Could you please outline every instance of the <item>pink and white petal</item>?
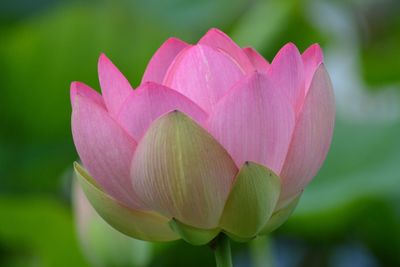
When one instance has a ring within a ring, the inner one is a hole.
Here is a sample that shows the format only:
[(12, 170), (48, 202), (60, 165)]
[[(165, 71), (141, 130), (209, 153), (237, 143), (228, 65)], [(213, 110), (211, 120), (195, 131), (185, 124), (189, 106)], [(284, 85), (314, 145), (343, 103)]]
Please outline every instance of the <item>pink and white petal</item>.
[(236, 85), (229, 94), (224, 97), (209, 116), (208, 127), (210, 133), (221, 143), (234, 159), (237, 166), (241, 166), (247, 161), (253, 161), (264, 165), (277, 173), (281, 170), (288, 148), (295, 121), (294, 111), (289, 100), (281, 90), (276, 89), (265, 74), (254, 73)]
[(309, 47), (306, 50), (302, 55), (303, 65), (304, 63), (305, 83), (305, 93), (306, 95), (310, 85), (313, 77), (316, 70), (321, 63), (323, 63), (323, 53), (321, 48), (318, 44), (314, 44)]
[(288, 43), (279, 51), (272, 62), (268, 71), (269, 76), (277, 87), (277, 90), (280, 90), (284, 92), (290, 100), (297, 113), (303, 101), (305, 93), (304, 90), (304, 75), (303, 64), (301, 56), (296, 46), (292, 43)]
[(90, 99), (80, 95), (76, 95), (73, 107), (72, 118), (72, 130), (73, 138), (78, 154), (84, 165), (93, 177), (104, 190), (116, 199), (128, 206), (134, 208), (140, 208), (139, 203), (135, 197), (130, 180), (130, 163), (136, 146), (136, 142), (126, 134), (122, 128), (110, 117), (106, 110), (98, 105)]
[(72, 82), (70, 88), (70, 95), (71, 105), (73, 106), (74, 104), (76, 95), (80, 95), (87, 98), (91, 99), (94, 102), (100, 106), (105, 108), (104, 100), (103, 99), (101, 95), (96, 91), (85, 84), (80, 82)]
[(326, 156), (329, 149), (332, 137), (334, 125), (335, 111), (334, 97), (331, 82), (328, 74), (323, 64), (321, 64), (316, 71), (302, 109), (298, 117), (290, 146), (284, 166), (280, 175), (283, 181), (281, 201), (292, 197), (303, 190), (307, 184), (316, 174), (320, 168)]
[(178, 92), (167, 87), (154, 83), (149, 82), (140, 86), (127, 100), (122, 107), (118, 117), (119, 124), (136, 140), (140, 140), (152, 122), (162, 115), (171, 111), (176, 110), (183, 112), (195, 120), (199, 124), (203, 125), (208, 116), (197, 104)]
[(206, 111), (211, 111), (213, 107), (219, 100), (229, 89), (230, 87), (244, 76), (240, 69), (230, 58), (210, 47), (202, 45), (197, 45), (187, 49), (177, 58), (171, 66), (164, 81), (165, 85), (181, 93), (191, 99)]
[(243, 50), (246, 54), (249, 59), (257, 71), (262, 72), (267, 72), (267, 71), (270, 66), (269, 62), (261, 55), (254, 49), (250, 47), (245, 47), (247, 48), (243, 48)]
[(109, 112), (114, 118), (117, 115), (122, 104), (126, 99), (132, 92), (133, 90), (129, 82), (124, 76), (108, 58), (103, 54), (101, 54), (98, 64), (98, 70), (99, 80), (101, 88), (104, 101)]
[(185, 48), (189, 46), (188, 44), (176, 38), (171, 38), (162, 44), (162, 45), (156, 52), (151, 59), (148, 64), (144, 73), (141, 84), (151, 81), (151, 82), (162, 83), (165, 75), (169, 67), (175, 58), (178, 54), (180, 52)]
[(184, 114), (178, 111), (173, 111), (161, 117), (154, 122), (141, 140), (138, 146), (132, 162), (131, 176), (134, 190), (147, 206), (169, 218), (174, 218), (185, 224), (202, 229), (213, 229), (217, 227), (232, 185), (233, 181), (238, 170), (230, 156), (220, 144), (200, 126)]
[(205, 45), (209, 46), (223, 52), (229, 56), (236, 64), (238, 64), (244, 73), (249, 73), (254, 71), (255, 69), (253, 65), (244, 52), (230, 37), (223, 32), (217, 29), (212, 28), (199, 40), (198, 44)]

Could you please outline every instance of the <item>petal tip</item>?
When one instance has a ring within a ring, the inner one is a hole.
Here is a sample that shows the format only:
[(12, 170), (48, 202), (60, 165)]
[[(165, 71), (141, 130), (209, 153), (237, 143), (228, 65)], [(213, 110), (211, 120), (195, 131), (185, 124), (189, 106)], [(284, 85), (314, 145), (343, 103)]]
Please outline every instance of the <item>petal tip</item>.
[(99, 66), (107, 61), (109, 61), (108, 57), (104, 54), (106, 53), (101, 52), (103, 53), (100, 53), (100, 55), (98, 59), (98, 64)]
[(163, 46), (171, 44), (186, 45), (187, 45), (187, 43), (180, 39), (176, 37), (170, 37), (161, 45)]
[(292, 42), (289, 42), (283, 46), (280, 51), (288, 51), (288, 52), (300, 54), (298, 47)]
[(304, 51), (303, 56), (304, 57), (311, 57), (315, 59), (319, 63), (323, 62), (324, 58), (323, 53), (321, 46), (317, 43), (315, 43), (311, 45)]

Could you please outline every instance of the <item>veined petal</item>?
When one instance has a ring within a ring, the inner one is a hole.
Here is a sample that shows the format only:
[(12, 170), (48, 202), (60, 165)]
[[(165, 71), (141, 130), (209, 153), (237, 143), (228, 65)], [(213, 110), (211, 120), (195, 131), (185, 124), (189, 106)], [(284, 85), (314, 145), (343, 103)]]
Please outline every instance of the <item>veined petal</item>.
[(266, 235), (272, 232), (278, 228), (286, 222), (294, 211), (298, 203), (301, 196), (300, 192), (295, 198), (291, 199), (291, 201), (284, 206), (274, 212), (268, 221), (262, 229), (259, 234), (262, 235)]
[(294, 44), (290, 43), (284, 46), (277, 54), (273, 60), (269, 68), (268, 73), (271, 79), (277, 88), (277, 90), (283, 91), (287, 96), (290, 100), (296, 112), (299, 110), (304, 98), (305, 93), (304, 86), (304, 75), (303, 64), (301, 56), (297, 48)]
[(192, 118), (200, 124), (203, 124), (207, 117), (207, 114), (196, 104), (185, 96), (174, 90), (158, 84), (148, 82), (140, 86), (124, 103), (118, 116), (118, 121), (123, 128), (136, 140), (140, 139), (146, 131), (150, 124), (159, 117), (164, 114), (174, 110), (180, 110)]
[(112, 116), (116, 116), (118, 113), (122, 104), (133, 90), (129, 82), (124, 76), (108, 58), (103, 54), (101, 54), (98, 64), (98, 70), (99, 80), (102, 92), (103, 97), (108, 110)]
[(294, 112), (290, 102), (282, 91), (273, 86), (266, 75), (258, 73), (254, 73), (237, 84), (218, 104), (215, 108), (214, 112), (210, 114), (207, 127), (209, 131), (225, 148), (233, 158), (237, 166), (241, 166), (247, 161), (252, 161), (263, 164), (271, 169), (276, 173), (279, 173), (285, 158), (294, 126)]
[(227, 35), (223, 32), (217, 29), (213, 28), (208, 31), (199, 41), (198, 44), (205, 45), (209, 46), (223, 52), (229, 56), (245, 73), (249, 73), (254, 71), (255, 69), (253, 65), (249, 59), (240, 47)]
[(132, 164), (131, 175), (134, 189), (140, 198), (147, 206), (169, 218), (175, 218), (184, 224), (203, 229), (211, 229), (216, 228), (233, 181), (238, 170), (230, 156), (216, 140), (192, 120), (179, 111), (174, 111), (161, 117), (154, 122), (144, 136), (138, 146)]
[(211, 229), (201, 229), (186, 225), (182, 223), (175, 219), (172, 219), (169, 223), (170, 227), (183, 239), (187, 242), (193, 245), (204, 245), (209, 243), (213, 239), (217, 236), (220, 231), (220, 229), (219, 228)]
[(180, 237), (171, 230), (168, 224), (168, 219), (156, 213), (147, 211), (139, 211), (125, 206), (114, 199), (95, 184), (93, 179), (88, 174), (79, 164), (75, 163), (74, 166), (75, 172), (79, 182), (82, 187), (87, 198), (102, 218), (117, 230), (125, 234), (134, 238), (149, 241), (170, 241), (178, 239)]
[(162, 83), (165, 75), (170, 65), (173, 61), (179, 52), (183, 50), (184, 48), (189, 46), (188, 44), (176, 38), (171, 38), (162, 44), (162, 45), (156, 52), (151, 59), (148, 64), (144, 73), (141, 84), (151, 81), (150, 82)]
[(269, 62), (254, 49), (250, 47), (247, 47), (243, 49), (249, 59), (257, 71), (262, 72), (267, 72), (268, 69), (270, 65)]
[(212, 48), (202, 45), (197, 45), (187, 49), (177, 58), (171, 66), (167, 73), (164, 83), (167, 86), (181, 93), (191, 99), (206, 111), (212, 110), (212, 108), (234, 83), (244, 76), (239, 67), (228, 57), (224, 54), (219, 52)]
[(105, 108), (104, 100), (103, 99), (101, 95), (96, 91), (85, 84), (80, 82), (72, 82), (70, 88), (70, 96), (72, 107), (74, 104), (76, 95), (80, 95), (90, 99), (91, 100), (100, 106)]
[(102, 188), (113, 197), (126, 205), (134, 207), (139, 207), (138, 201), (134, 196), (129, 176), (130, 164), (137, 143), (125, 133), (109, 115), (105, 109), (98, 105), (90, 99), (78, 94), (75, 97), (72, 115), (72, 132), (75, 145), (80, 158), (84, 165)]
[(304, 66), (305, 82), (305, 94), (307, 94), (309, 88), (313, 77), (316, 70), (321, 63), (323, 63), (323, 53), (321, 48), (318, 44), (314, 44), (309, 47), (306, 50), (302, 55), (302, 58)]
[(328, 74), (323, 64), (321, 64), (316, 71), (301, 111), (299, 114), (285, 163), (281, 173), (282, 183), (282, 190), (281, 201), (294, 196), (301, 191), (310, 180), (314, 177), (321, 166), (328, 152), (333, 133), (335, 113), (334, 97), (331, 82)]
[(243, 238), (254, 238), (272, 215), (280, 195), (280, 178), (269, 169), (261, 165), (251, 162), (246, 162), (240, 170), (238, 174), (227, 201), (225, 205), (224, 211), (220, 222), (220, 226), (223, 230), (233, 234), (238, 237)]

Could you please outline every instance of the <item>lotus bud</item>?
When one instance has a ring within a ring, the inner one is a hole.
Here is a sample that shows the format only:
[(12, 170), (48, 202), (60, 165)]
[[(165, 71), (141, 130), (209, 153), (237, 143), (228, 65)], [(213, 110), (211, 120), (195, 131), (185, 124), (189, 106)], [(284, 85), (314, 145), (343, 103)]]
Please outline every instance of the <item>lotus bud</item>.
[(134, 239), (127, 236), (114, 229), (99, 216), (88, 201), (81, 188), (76, 182), (75, 184), (73, 194), (74, 208), (77, 230), (83, 253), (92, 266), (99, 267), (105, 267), (109, 266), (120, 267), (130, 266), (135, 267), (142, 267), (147, 266), (151, 258), (152, 250), (151, 243), (146, 242)]
[(317, 45), (310, 46), (302, 55), (292, 43), (283, 46), (270, 64), (252, 48), (241, 48), (222, 32), (212, 28), (194, 46), (171, 37), (156, 52), (149, 62), (139, 86), (134, 90), (125, 77), (105, 55), (101, 55), (97, 66), (102, 95), (81, 82), (72, 83), (71, 88), (73, 140), (83, 165), (75, 164), (77, 177), (88, 199), (105, 221), (121, 232), (135, 238), (150, 241), (171, 241), (181, 238), (194, 245), (207, 244), (222, 232), (237, 241), (247, 241), (259, 235), (268, 234), (285, 222), (294, 209), (305, 187), (318, 172), (329, 150), (334, 125), (335, 107), (331, 82), (324, 65), (321, 48)]

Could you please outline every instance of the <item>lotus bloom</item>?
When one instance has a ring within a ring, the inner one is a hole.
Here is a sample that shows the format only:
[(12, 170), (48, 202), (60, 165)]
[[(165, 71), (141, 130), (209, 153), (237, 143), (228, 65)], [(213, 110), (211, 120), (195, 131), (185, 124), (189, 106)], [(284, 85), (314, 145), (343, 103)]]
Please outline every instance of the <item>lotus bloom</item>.
[(323, 63), (322, 51), (318, 45), (312, 45), (302, 55), (291, 42), (284, 46), (270, 63), (251, 48), (241, 48), (219, 30), (212, 29), (194, 46), (174, 38), (168, 39), (157, 51), (148, 64), (140, 85), (134, 91), (128, 81), (105, 55), (99, 56), (98, 71), (102, 95), (82, 83), (74, 82), (71, 87), (73, 139), (84, 168), (76, 163), (75, 168), (88, 199), (104, 219), (118, 230), (138, 239), (154, 241), (166, 241), (182, 238), (193, 244), (206, 244), (221, 231), (236, 240), (243, 241), (274, 230), (288, 218), (305, 186), (313, 178), (324, 161), (330, 145), (334, 123), (334, 99), (330, 80)]

